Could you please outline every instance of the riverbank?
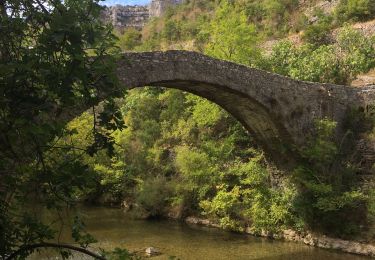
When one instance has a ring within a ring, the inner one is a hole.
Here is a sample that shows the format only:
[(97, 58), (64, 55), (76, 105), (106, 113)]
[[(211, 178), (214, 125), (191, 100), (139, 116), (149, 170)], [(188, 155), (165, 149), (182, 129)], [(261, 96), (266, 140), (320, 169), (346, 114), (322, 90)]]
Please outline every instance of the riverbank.
[[(146, 249), (152, 247), (161, 253), (152, 257), (153, 260), (179, 259), (189, 260), (204, 259), (220, 259), (253, 260), (265, 259), (270, 260), (288, 260), (292, 259), (315, 260), (325, 259), (334, 260), (365, 260), (369, 257), (350, 254), (332, 250), (326, 250), (297, 243), (260, 237), (233, 232), (229, 232), (219, 228), (202, 225), (191, 225), (180, 220), (156, 219), (137, 219), (132, 215), (119, 208), (97, 207), (90, 207), (80, 206), (79, 210), (86, 227), (86, 231), (96, 238), (98, 242), (90, 245), (90, 249), (99, 253), (99, 247), (107, 251), (112, 251), (118, 248), (126, 249), (130, 252), (137, 252), (140, 256), (144, 257)], [(33, 255), (29, 260), (42, 260), (55, 259), (59, 256), (58, 252), (50, 250), (43, 250)], [(75, 243), (71, 236), (71, 229), (67, 226), (61, 230), (61, 241), (68, 243)], [(70, 259), (75, 260), (89, 259), (77, 253)], [(44, 217), (45, 221), (55, 219), (55, 216), (45, 213)], [(74, 217), (75, 211), (68, 216)]]
[[(281, 240), (299, 243), (318, 248), (334, 250), (347, 253), (375, 258), (375, 243), (371, 244), (352, 240), (347, 240), (335, 238), (311, 232), (300, 232), (290, 229), (283, 230), (282, 232), (277, 234), (265, 231), (261, 232), (256, 232), (248, 226), (242, 233), (251, 235), (257, 237), (263, 237), (275, 240)], [(180, 211), (175, 209), (171, 209), (162, 215), (163, 218), (166, 218), (184, 222), (188, 224), (193, 224), (220, 229), (224, 229), (219, 224), (208, 219), (194, 216), (183, 217)], [(134, 205), (128, 203), (124, 203), (120, 206), (127, 212), (132, 211)], [(148, 219), (148, 214), (138, 216), (142, 219)]]
[[(270, 233), (264, 231), (260, 233), (256, 233), (252, 230), (250, 228), (246, 228), (244, 233), (256, 236), (266, 237), (272, 239), (290, 241), (296, 242), (315, 247), (327, 249), (337, 250), (348, 253), (367, 256), (375, 258), (375, 245), (357, 242), (355, 241), (345, 240), (329, 237), (322, 235), (315, 234), (308, 232), (301, 233), (290, 229), (285, 230), (281, 233), (277, 234)], [(191, 216), (184, 219), (187, 224), (191, 224), (200, 225), (211, 227), (219, 228), (221, 226), (207, 219), (205, 219)]]

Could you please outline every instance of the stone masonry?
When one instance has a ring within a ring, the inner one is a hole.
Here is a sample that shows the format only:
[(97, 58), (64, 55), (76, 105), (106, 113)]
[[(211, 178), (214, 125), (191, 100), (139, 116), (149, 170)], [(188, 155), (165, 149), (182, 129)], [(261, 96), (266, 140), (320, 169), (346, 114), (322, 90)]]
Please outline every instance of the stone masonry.
[(292, 158), (293, 150), (304, 145), (306, 141), (306, 134), (313, 130), (314, 121), (326, 117), (338, 122), (339, 128), (341, 127), (349, 108), (358, 107), (365, 109), (367, 105), (375, 101), (375, 86), (370, 86), (359, 88), (355, 88), (344, 86), (299, 81), (286, 77), (225, 61), (214, 59), (198, 53), (185, 51), (168, 51), (162, 52), (126, 53), (118, 64), (118, 75), (124, 86), (135, 87), (150, 85), (176, 88), (199, 95), (212, 101), (221, 106), (241, 122), (273, 160), (281, 160), (280, 164), (287, 165)]
[[(375, 86), (368, 86), (357, 88), (345, 86), (298, 81), (290, 78), (226, 61), (215, 59), (195, 52), (183, 51), (168, 51), (160, 52), (124, 53), (117, 63), (117, 74), (124, 90), (137, 87), (150, 86), (174, 88), (189, 92), (205, 98), (221, 106), (235, 117), (249, 131), (271, 160), (279, 166), (287, 168), (295, 163), (295, 150), (306, 144), (306, 137), (314, 128), (314, 123), (316, 119), (328, 118), (338, 122), (338, 129), (341, 129), (349, 109), (355, 108), (365, 110), (375, 102)], [(86, 108), (72, 108), (70, 118), (76, 117)], [(99, 101), (116, 94), (104, 91), (100, 96)], [(367, 143), (366, 152), (374, 154), (375, 148)], [(339, 130), (336, 135), (341, 135)]]

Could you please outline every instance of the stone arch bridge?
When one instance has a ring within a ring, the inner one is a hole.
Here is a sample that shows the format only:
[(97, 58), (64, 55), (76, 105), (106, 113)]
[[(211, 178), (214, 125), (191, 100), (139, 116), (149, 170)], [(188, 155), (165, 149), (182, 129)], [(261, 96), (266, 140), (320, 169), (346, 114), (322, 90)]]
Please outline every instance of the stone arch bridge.
[[(368, 105), (375, 101), (375, 86), (370, 86), (359, 88), (335, 85), (297, 81), (290, 78), (237, 64), (212, 58), (198, 53), (186, 51), (168, 51), (160, 52), (124, 53), (118, 61), (117, 68), (117, 74), (122, 84), (125, 89), (147, 86), (157, 86), (174, 88), (189, 92), (205, 98), (221, 106), (241, 122), (244, 127), (252, 134), (259, 144), (272, 159), (278, 163), (286, 165), (293, 160), (292, 150), (304, 145), (306, 141), (306, 134), (312, 131), (315, 120), (327, 117), (338, 122), (338, 129), (340, 129), (348, 109), (361, 107), (365, 110)], [(111, 94), (104, 93), (102, 99)]]

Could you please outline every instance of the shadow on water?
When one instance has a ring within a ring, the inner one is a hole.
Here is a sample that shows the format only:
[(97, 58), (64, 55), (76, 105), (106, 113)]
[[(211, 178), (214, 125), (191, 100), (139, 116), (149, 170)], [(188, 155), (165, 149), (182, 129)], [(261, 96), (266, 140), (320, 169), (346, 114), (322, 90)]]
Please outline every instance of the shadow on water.
[(272, 256), (258, 257), (253, 259), (256, 260), (302, 260), (306, 259), (313, 260), (323, 260), (342, 259), (368, 259), (370, 258), (364, 257), (360, 257), (351, 255), (347, 255), (339, 257), (329, 258), (324, 258), (320, 255), (315, 256), (313, 255), (306, 254), (306, 252), (296, 252), (292, 253), (280, 254), (276, 256)]

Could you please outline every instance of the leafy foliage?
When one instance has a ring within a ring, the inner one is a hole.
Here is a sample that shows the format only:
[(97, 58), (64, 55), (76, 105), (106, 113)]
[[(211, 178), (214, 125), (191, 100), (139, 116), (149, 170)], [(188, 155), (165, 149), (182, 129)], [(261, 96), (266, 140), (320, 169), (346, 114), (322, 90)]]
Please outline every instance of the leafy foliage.
[[(109, 160), (103, 160), (103, 155), (95, 159), (93, 170), (99, 174), (102, 194), (111, 194), (134, 204), (133, 208), (138, 216), (147, 217), (163, 216), (171, 211), (176, 211), (176, 215), (183, 216), (189, 214), (203, 214), (218, 222), (225, 228), (233, 230), (244, 230), (248, 225), (258, 232), (264, 229), (278, 231), (281, 227), (293, 224), (292, 205), (294, 194), (292, 187), (283, 187), (284, 194), (273, 190), (262, 154), (251, 148), (251, 140), (241, 126), (230, 116), (216, 105), (196, 96), (175, 90), (164, 90), (160, 91), (150, 88), (142, 90), (131, 90), (121, 106), (128, 128), (116, 131), (114, 135), (117, 144), (114, 157)], [(150, 126), (149, 122), (160, 122), (156, 132), (150, 131)]]
[[(66, 112), (70, 109), (82, 109), (78, 104), (95, 105), (104, 88), (118, 94), (116, 77), (113, 73), (113, 58), (107, 54), (116, 54), (115, 39), (110, 27), (103, 25), (98, 18), (101, 8), (96, 0), (79, 1), (21, 0), (19, 1), (0, 1), (0, 14), (1, 32), (8, 37), (0, 38), (0, 132), (0, 191), (2, 230), (0, 237), (1, 245), (0, 256), (5, 257), (21, 247), (53, 238), (51, 229), (40, 221), (36, 221), (28, 212), (22, 210), (28, 202), (38, 201), (48, 208), (60, 208), (65, 204), (72, 204), (76, 199), (77, 192), (92, 180), (87, 167), (79, 159), (80, 155), (73, 145), (57, 148), (56, 141), (66, 132), (65, 123), (70, 117)], [(93, 153), (98, 148), (111, 147), (111, 142), (107, 135), (94, 130)], [(101, 123), (95, 124), (95, 129), (107, 125), (111, 131), (114, 124), (119, 123), (107, 112), (99, 116)], [(56, 155), (61, 155), (62, 160), (54, 161)], [(104, 110), (114, 110), (114, 106), (107, 106)]]
[(255, 232), (260, 232), (264, 230), (277, 232), (288, 225), (293, 225), (292, 208), (294, 194), (290, 187), (286, 187), (282, 190), (274, 190), (269, 181), (270, 176), (268, 171), (262, 164), (262, 155), (258, 155), (245, 162), (236, 162), (229, 168), (227, 172), (221, 174), (220, 184), (217, 188), (216, 195), (210, 200), (201, 201), (200, 205), (204, 210), (203, 214), (219, 219), (220, 226), (233, 230), (244, 231), (245, 226), (249, 226)]
[(337, 44), (333, 45), (322, 45), (318, 47), (314, 45), (306, 44), (296, 48), (291, 42), (286, 41), (282, 41), (274, 46), (273, 51), (269, 58), (268, 65), (272, 71), (298, 79), (307, 81), (322, 82), (342, 84), (347, 84), (356, 77), (359, 73), (367, 71), (374, 67), (375, 55), (374, 43), (373, 39), (366, 38), (359, 32), (349, 28), (343, 28), (338, 37)]
[(369, 0), (341, 0), (336, 10), (336, 14), (338, 21), (342, 22), (345, 21), (352, 19), (357, 21), (360, 20), (367, 20), (375, 17), (375, 4), (373, 1)]
[[(55, 238), (55, 231), (32, 214), (21, 210), (26, 204), (37, 201), (47, 208), (59, 210), (80, 200), (118, 205), (124, 200), (145, 216), (158, 217), (171, 212), (180, 217), (190, 214), (203, 215), (218, 223), (224, 228), (240, 231), (249, 228), (256, 232), (268, 231), (277, 232), (288, 227), (313, 229), (342, 236), (356, 233), (374, 211), (374, 194), (363, 192), (357, 179), (356, 170), (343, 148), (344, 139), (339, 145), (332, 138), (336, 124), (327, 119), (317, 122), (316, 133), (301, 153), (303, 159), (293, 172), (290, 180), (284, 180), (283, 185), (275, 187), (272, 172), (251, 138), (238, 122), (222, 109), (206, 100), (180, 91), (149, 88), (131, 91), (121, 100), (110, 99), (95, 107), (103, 92), (119, 95), (113, 64), (118, 50), (151, 50), (173, 48), (194, 49), (215, 57), (271, 71), (298, 79), (310, 81), (347, 84), (359, 74), (369, 70), (375, 66), (374, 38), (369, 38), (347, 26), (341, 29), (335, 42), (327, 35), (337, 26), (346, 22), (372, 19), (374, 12), (373, 0), (341, 0), (333, 16), (327, 16), (320, 10), (315, 10), (316, 21), (312, 22), (299, 12), (296, 0), (205, 1), (201, 0), (187, 1), (168, 10), (163, 17), (152, 20), (141, 32), (131, 29), (113, 35), (110, 27), (102, 25), (97, 18), (101, 9), (96, 0), (52, 0), (14, 1), (0, 1), (0, 20), (2, 32), (10, 37), (0, 37), (0, 253), (3, 258), (21, 247)], [(268, 56), (262, 49), (263, 41), (285, 37), (288, 33), (302, 31), (304, 43), (298, 46), (288, 41), (279, 41)], [(73, 224), (72, 235), (83, 248), (95, 240), (85, 232), (81, 219), (76, 218)], [(79, 104), (91, 105), (93, 109), (65, 125), (70, 118), (64, 111), (81, 108)], [(102, 252), (109, 259), (132, 259), (131, 253), (117, 248), (114, 252)], [(20, 256), (24, 258), (33, 251), (26, 250)], [(363, 118), (354, 116), (357, 127)], [(61, 251), (64, 257), (68, 257), (67, 251)], [(354, 135), (352, 130), (345, 137)]]
[(242, 64), (253, 65), (259, 58), (260, 54), (259, 49), (255, 47), (258, 41), (258, 38), (255, 26), (247, 23), (247, 18), (244, 13), (232, 8), (229, 2), (223, 1), (221, 5), (216, 10), (214, 18), (212, 20), (209, 28), (210, 36), (209, 42), (206, 49), (206, 53), (215, 57), (222, 59), (235, 61)]
[(318, 20), (315, 24), (308, 25), (304, 31), (303, 37), (306, 42), (317, 45), (328, 44), (332, 41), (330, 38), (330, 30), (332, 29), (333, 17), (329, 15), (323, 14), (325, 13), (321, 10), (319, 9), (315, 11), (315, 16), (316, 16)]
[(118, 33), (118, 45), (121, 49), (122, 50), (132, 50), (134, 49), (142, 43), (141, 40), (142, 35), (141, 34), (138, 30), (132, 28), (128, 28), (123, 34)]
[[(293, 178), (300, 190), (298, 197), (296, 206), (308, 227), (326, 232), (333, 233), (337, 235), (349, 235), (358, 232), (361, 225), (365, 225), (367, 220), (365, 207), (367, 198), (364, 193), (360, 190), (359, 181), (356, 177), (355, 169), (344, 159), (332, 137), (337, 124), (327, 119), (316, 122), (316, 136), (310, 140), (309, 144), (303, 151), (303, 156), (306, 160), (305, 164), (302, 164), (293, 171)], [(357, 214), (351, 214), (354, 210)]]

